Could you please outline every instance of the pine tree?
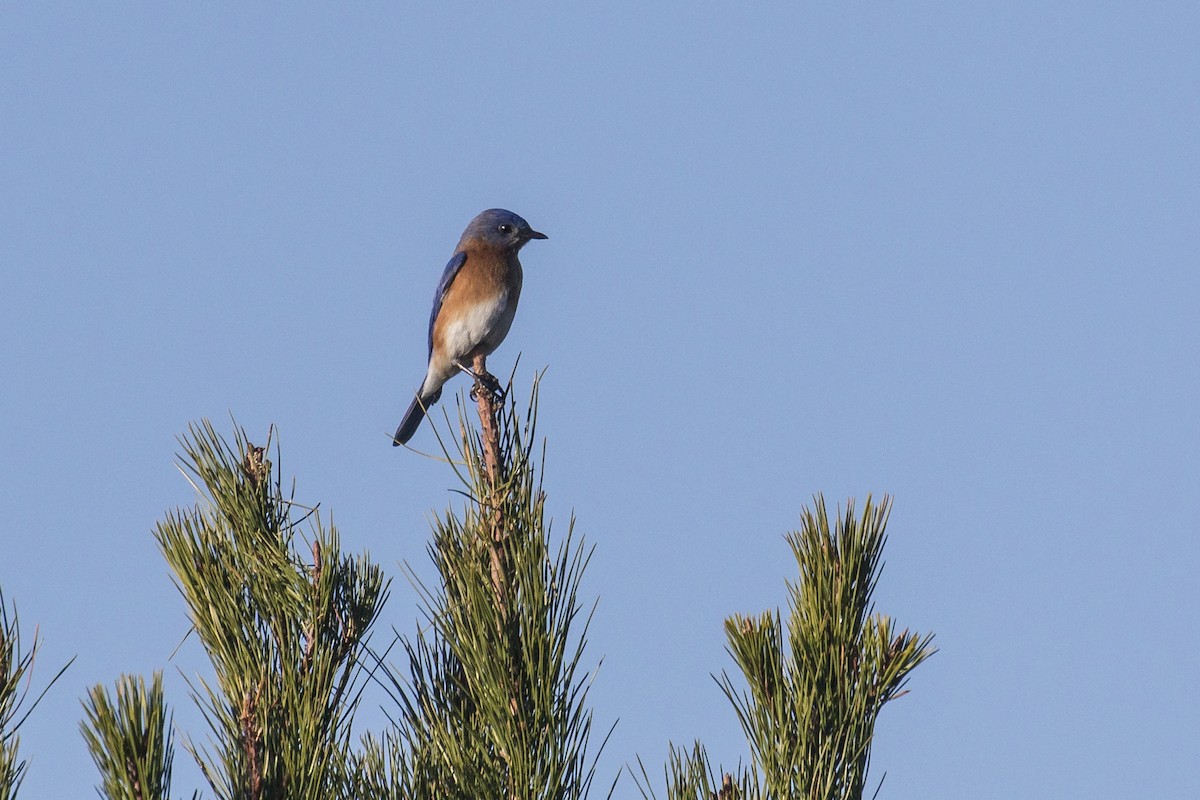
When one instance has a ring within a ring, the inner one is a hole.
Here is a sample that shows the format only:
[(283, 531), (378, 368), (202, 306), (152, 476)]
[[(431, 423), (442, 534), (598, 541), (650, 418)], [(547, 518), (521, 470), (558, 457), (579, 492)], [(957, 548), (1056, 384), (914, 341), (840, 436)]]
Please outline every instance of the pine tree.
[[(157, 527), (156, 537), (188, 607), (192, 626), (215, 669), (215, 684), (201, 679), (193, 692), (211, 731), (214, 752), (188, 744), (216, 796), (225, 800), (314, 800), (353, 796), (347, 770), (351, 720), (357, 704), (367, 638), (386, 595), (383, 573), (365, 557), (343, 557), (336, 528), (324, 525), (316, 508), (304, 508), (284, 491), (281, 474), (238, 428), (231, 446), (205, 420), (183, 439), (183, 467), (200, 496), (196, 507), (171, 511)], [(102, 794), (111, 799), (166, 797), (170, 768), (170, 737), (163, 738), (164, 706), (157, 678), (147, 695), (141, 680), (123, 678), (114, 703), (99, 686), (91, 691), (85, 735), (103, 776)], [(144, 761), (131, 769), (128, 754)]]
[[(526, 412), (497, 392), (493, 382), (479, 380), (472, 393), (479, 407), (480, 428), (469, 424), (461, 401), (457, 439), (442, 450), (461, 481), (465, 503), (436, 517), (429, 551), (438, 581), (425, 585), (409, 570), (421, 597), (421, 627), (397, 642), (406, 663), (399, 669), (369, 648), (369, 635), (386, 597), (386, 581), (369, 559), (342, 556), (337, 531), (285, 493), (279, 472), (238, 428), (231, 446), (206, 422), (192, 428), (184, 443), (183, 465), (199, 495), (197, 506), (169, 513), (155, 533), (189, 609), (192, 624), (215, 669), (215, 680), (192, 688), (211, 730), (210, 750), (188, 745), (218, 799), (233, 800), (291, 798), (583, 800), (592, 788), (600, 748), (591, 748), (592, 712), (586, 701), (592, 676), (584, 659), (590, 612), (580, 600), (580, 583), (591, 553), (569, 523), (562, 538), (552, 536), (536, 454), (537, 382)], [(901, 630), (873, 608), (890, 501), (867, 501), (860, 516), (851, 502), (832, 525), (819, 495), (814, 510), (804, 512), (800, 530), (787, 536), (801, 577), (789, 585), (788, 614), (731, 615), (724, 628), (741, 677), (718, 677), (750, 744), (751, 762), (728, 773), (714, 769), (703, 746), (670, 748), (666, 774), (668, 800), (862, 800), (875, 721), (883, 705), (899, 696), (911, 671), (932, 653), (931, 638)], [(122, 677), (114, 694), (95, 686), (85, 704), (84, 734), (101, 774), (101, 795), (112, 800), (166, 800), (173, 760), (172, 732), (158, 674), (148, 686), (139, 678)], [(367, 734), (356, 750), (351, 740), (351, 724), (367, 675), (381, 682), (395, 703), (392, 726), (380, 736)], [(11, 713), (0, 694), (0, 768), (16, 762)], [(0, 679), (13, 674), (10, 651), (3, 650)], [(638, 788), (654, 797), (644, 765)], [(17, 678), (28, 667), (17, 647)]]
[[(897, 630), (891, 618), (874, 612), (872, 597), (880, 573), (890, 499), (876, 505), (869, 496), (858, 518), (851, 501), (831, 529), (823, 497), (816, 496), (814, 510), (803, 510), (801, 529), (786, 536), (799, 570), (799, 581), (788, 583), (788, 617), (785, 626), (777, 610), (754, 616), (733, 615), (724, 622), (727, 641), (746, 688), (723, 672), (717, 681), (734, 708), (751, 750), (751, 763), (717, 779), (704, 746), (698, 742), (689, 750), (670, 747), (666, 770), (667, 800), (862, 800), (875, 722), (882, 706), (902, 695), (909, 673), (933, 653), (932, 636)], [(644, 765), (639, 787), (645, 797), (654, 797)]]
[(528, 412), (522, 419), (514, 402), (503, 406), (487, 383), (478, 382), (473, 392), (482, 421), (479, 432), (460, 419), (459, 438), (448, 458), (459, 466), (466, 504), (437, 517), (430, 553), (440, 580), (436, 587), (421, 585), (423, 628), (400, 642), (407, 659), (407, 676), (390, 669), (391, 689), (399, 709), (394, 728), (381, 739), (370, 738), (359, 768), (366, 800), (432, 800), (494, 798), (517, 800), (575, 800), (587, 796), (595, 774), (595, 757), (588, 752), (593, 715), (586, 703), (590, 675), (584, 669), (583, 658), (588, 622), (579, 599), (579, 584), (591, 552), (574, 533), (573, 519), (564, 537), (555, 544), (545, 513), (541, 477), (534, 459), (537, 396), (536, 381)]

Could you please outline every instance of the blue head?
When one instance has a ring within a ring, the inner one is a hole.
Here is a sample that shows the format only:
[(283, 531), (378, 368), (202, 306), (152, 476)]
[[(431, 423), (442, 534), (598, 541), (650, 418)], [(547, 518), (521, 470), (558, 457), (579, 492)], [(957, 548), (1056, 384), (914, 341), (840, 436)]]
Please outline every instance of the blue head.
[(518, 250), (527, 242), (534, 239), (548, 239), (546, 235), (532, 229), (528, 222), (513, 212), (502, 209), (490, 209), (482, 212), (473, 219), (464, 232), (460, 242), (460, 249), (469, 239), (495, 248), (514, 252)]

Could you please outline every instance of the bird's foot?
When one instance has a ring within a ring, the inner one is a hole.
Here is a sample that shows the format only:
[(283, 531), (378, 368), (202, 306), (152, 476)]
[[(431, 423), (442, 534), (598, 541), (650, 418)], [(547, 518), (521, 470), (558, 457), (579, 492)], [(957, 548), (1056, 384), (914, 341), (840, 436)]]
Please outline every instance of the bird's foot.
[(503, 402), (505, 393), (498, 379), (490, 373), (484, 371), (471, 373), (475, 379), (475, 383), (471, 390), (470, 397), (477, 400), (481, 391), (485, 392), (490, 395), (498, 402)]

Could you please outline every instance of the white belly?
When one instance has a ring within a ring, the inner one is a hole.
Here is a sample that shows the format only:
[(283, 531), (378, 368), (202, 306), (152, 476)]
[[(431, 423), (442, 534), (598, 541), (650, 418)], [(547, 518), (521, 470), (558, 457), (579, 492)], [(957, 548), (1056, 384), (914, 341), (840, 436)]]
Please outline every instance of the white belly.
[(452, 322), (448, 322), (443, 330), (445, 348), (451, 360), (461, 359), (474, 352), (487, 355), (494, 351), (504, 339), (510, 328), (516, 312), (516, 302), (509, 302), (507, 295), (502, 295), (497, 301), (471, 305)]

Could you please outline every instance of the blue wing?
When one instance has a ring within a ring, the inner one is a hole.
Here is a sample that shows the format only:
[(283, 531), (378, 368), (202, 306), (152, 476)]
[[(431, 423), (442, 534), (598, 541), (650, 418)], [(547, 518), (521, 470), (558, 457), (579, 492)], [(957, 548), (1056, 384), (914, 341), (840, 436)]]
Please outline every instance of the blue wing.
[(446, 292), (468, 257), (465, 252), (459, 252), (452, 257), (446, 266), (435, 292), (429, 323), (428, 338), (428, 357), (432, 357), (433, 337), (434, 324), (441, 308)]

